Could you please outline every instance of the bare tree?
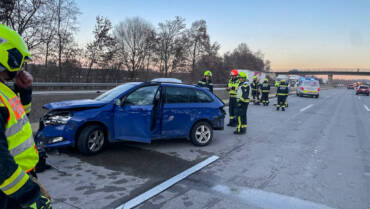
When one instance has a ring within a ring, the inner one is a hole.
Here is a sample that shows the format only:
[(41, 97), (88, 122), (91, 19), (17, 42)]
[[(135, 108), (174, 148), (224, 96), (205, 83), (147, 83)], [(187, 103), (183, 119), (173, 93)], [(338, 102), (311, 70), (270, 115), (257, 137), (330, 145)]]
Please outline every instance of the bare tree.
[(188, 31), (188, 36), (190, 45), (189, 48), (191, 52), (190, 51), (191, 65), (191, 69), (192, 79), (194, 76), (194, 74), (197, 60), (207, 52), (206, 50), (208, 46), (209, 48), (210, 46), (210, 40), (209, 36), (207, 32), (207, 28), (206, 21), (204, 20), (200, 20), (193, 22), (191, 27)]
[(99, 62), (104, 58), (104, 54), (107, 53), (109, 45), (110, 44), (112, 39), (113, 39), (110, 34), (112, 27), (111, 21), (107, 18), (99, 16), (97, 16), (96, 19), (96, 23), (95, 28), (93, 32), (94, 36), (94, 41), (90, 42), (92, 43), (87, 44), (87, 55), (89, 58), (88, 72), (86, 78), (86, 82), (88, 82), (89, 78), (89, 74), (93, 65)]
[(64, 50), (74, 44), (73, 41), (73, 37), (74, 33), (78, 30), (77, 21), (77, 17), (80, 13), (78, 9), (74, 0), (57, 0), (56, 9), (56, 24), (57, 28), (56, 29), (57, 36), (56, 37), (57, 41), (58, 57), (58, 65), (60, 77), (61, 77), (62, 65), (62, 59)]
[(179, 39), (183, 38), (182, 36), (184, 32), (185, 25), (184, 23), (184, 19), (180, 17), (177, 17), (173, 20), (169, 20), (163, 23), (159, 23), (158, 40), (158, 45), (157, 52), (159, 56), (162, 63), (161, 67), (162, 65), (166, 78), (168, 75), (168, 71), (170, 67), (170, 62), (174, 60), (176, 54), (178, 54), (179, 50), (177, 43), (180, 43)]
[(7, 23), (10, 19), (10, 18), (15, 6), (15, 0), (3, 0), (1, 1), (0, 2), (0, 22), (2, 22)]
[(148, 46), (148, 41), (151, 34), (154, 29), (151, 24), (144, 20), (138, 17), (136, 17), (127, 19), (123, 22), (121, 22), (116, 26), (114, 31), (114, 35), (119, 46), (118, 53), (123, 61), (123, 63), (127, 68), (129, 72), (131, 80), (135, 77), (136, 72), (144, 67), (144, 61), (148, 54), (146, 53)]

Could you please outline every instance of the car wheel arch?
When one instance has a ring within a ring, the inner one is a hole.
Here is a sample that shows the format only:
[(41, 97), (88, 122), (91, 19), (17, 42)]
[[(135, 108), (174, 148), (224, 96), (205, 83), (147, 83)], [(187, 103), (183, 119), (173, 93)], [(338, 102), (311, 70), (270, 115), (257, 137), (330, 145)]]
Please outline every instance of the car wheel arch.
[(82, 130), (87, 127), (93, 125), (97, 125), (101, 126), (104, 130), (104, 134), (106, 135), (107, 142), (109, 142), (111, 141), (111, 137), (109, 129), (104, 123), (97, 121), (86, 121), (86, 122), (79, 126), (76, 132), (75, 136), (74, 147), (77, 147), (77, 144), (78, 138)]
[(187, 139), (191, 140), (190, 139), (191, 132), (196, 124), (200, 122), (206, 122), (210, 124), (213, 129), (213, 125), (211, 121), (207, 119), (203, 118), (205, 119), (199, 119), (195, 121), (194, 122), (191, 127), (189, 131), (187, 132), (189, 132), (188, 135)]

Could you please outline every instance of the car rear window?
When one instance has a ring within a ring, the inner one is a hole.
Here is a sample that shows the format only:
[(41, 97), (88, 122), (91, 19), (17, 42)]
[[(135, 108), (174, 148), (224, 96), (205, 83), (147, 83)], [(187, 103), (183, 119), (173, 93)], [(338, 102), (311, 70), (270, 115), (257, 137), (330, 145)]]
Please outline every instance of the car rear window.
[(305, 86), (319, 86), (319, 85), (318, 81), (304, 81), (303, 84)]
[(360, 86), (360, 89), (366, 89), (370, 87), (367, 86)]
[(175, 103), (201, 103), (212, 102), (213, 100), (210, 96), (203, 91), (190, 88), (178, 87), (166, 87), (166, 103), (170, 103), (168, 104)]

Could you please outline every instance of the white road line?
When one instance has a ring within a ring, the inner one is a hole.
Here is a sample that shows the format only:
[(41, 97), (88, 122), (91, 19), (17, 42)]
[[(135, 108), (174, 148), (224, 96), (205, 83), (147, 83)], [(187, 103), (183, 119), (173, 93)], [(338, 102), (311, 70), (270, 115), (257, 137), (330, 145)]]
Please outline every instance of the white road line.
[(364, 103), (364, 108), (368, 111), (370, 112), (370, 108), (366, 105)]
[(311, 208), (320, 209), (334, 209), (325, 205), (317, 203), (312, 202), (294, 197), (284, 195), (251, 188), (243, 188), (233, 187), (231, 188), (227, 186), (222, 185), (218, 185), (212, 188), (213, 190), (221, 193), (228, 196), (232, 199), (239, 199), (237, 200), (259, 207), (257, 208), (270, 209), (282, 208), (307, 209), (313, 209)]
[(140, 195), (132, 199), (120, 206), (115, 209), (130, 209), (138, 205), (151, 198), (167, 189), (190, 175), (198, 171), (208, 165), (219, 159), (219, 157), (214, 155), (188, 169), (177, 175), (171, 178), (160, 184)]
[(300, 108), (300, 112), (302, 112), (312, 107), (314, 104), (311, 104), (301, 109)]

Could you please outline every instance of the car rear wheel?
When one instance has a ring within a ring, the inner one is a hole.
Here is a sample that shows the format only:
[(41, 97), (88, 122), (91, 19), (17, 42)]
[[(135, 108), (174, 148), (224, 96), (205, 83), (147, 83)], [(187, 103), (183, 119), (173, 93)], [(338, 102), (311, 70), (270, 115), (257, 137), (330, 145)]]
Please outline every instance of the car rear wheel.
[(194, 125), (191, 131), (190, 136), (192, 143), (197, 146), (205, 146), (209, 144), (212, 141), (213, 137), (213, 129), (211, 125), (207, 122), (201, 121), (203, 122), (199, 122)]
[(77, 145), (78, 148), (80, 152), (86, 155), (92, 155), (97, 153), (101, 151), (103, 148), (106, 141), (106, 135), (103, 128), (101, 126), (97, 125), (91, 125), (86, 127), (81, 131), (81, 132), (78, 138)]

